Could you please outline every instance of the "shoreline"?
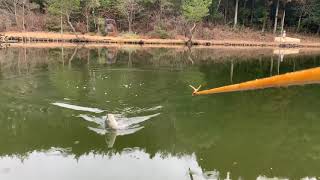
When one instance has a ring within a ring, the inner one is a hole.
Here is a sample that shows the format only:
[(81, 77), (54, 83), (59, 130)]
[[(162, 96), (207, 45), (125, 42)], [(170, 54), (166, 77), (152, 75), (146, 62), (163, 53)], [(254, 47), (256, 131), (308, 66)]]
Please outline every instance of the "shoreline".
[[(56, 44), (84, 44), (88, 45), (93, 44), (114, 44), (125, 45), (162, 46), (185, 46), (189, 43), (187, 39), (159, 39), (137, 38), (127, 38), (119, 36), (118, 37), (106, 36), (91, 35), (73, 34), (64, 34), (48, 32), (5, 32), (0, 35), (2, 40), (2, 44), (7, 45), (22, 44), (35, 44), (39, 43)], [(302, 42), (298, 44), (281, 44), (276, 42), (264, 41), (235, 40), (205, 40), (195, 39), (192, 41), (194, 47), (200, 46), (209, 47), (221, 46), (230, 47), (284, 47), (293, 48), (320, 48), (320, 42)]]
[(171, 45), (148, 45), (126, 44), (113, 44), (91, 43), (55, 43), (14, 43), (7, 47), (10, 48), (39, 49), (75, 49), (95, 49), (104, 48), (118, 50), (124, 50), (124, 51), (132, 49), (137, 50), (145, 50), (160, 49), (158, 48), (173, 50), (179, 52), (187, 52), (192, 53), (197, 51), (206, 52), (210, 51), (216, 54), (224, 54), (224, 56), (228, 56), (232, 57), (236, 56), (243, 57), (249, 57), (253, 55), (266, 56), (278, 55), (282, 54), (286, 56), (296, 56), (305, 55), (316, 54), (320, 55), (320, 47), (312, 48), (308, 47), (296, 48), (290, 48), (268, 47), (259, 47), (251, 46), (253, 47), (235, 46), (193, 46), (190, 50), (187, 46)]

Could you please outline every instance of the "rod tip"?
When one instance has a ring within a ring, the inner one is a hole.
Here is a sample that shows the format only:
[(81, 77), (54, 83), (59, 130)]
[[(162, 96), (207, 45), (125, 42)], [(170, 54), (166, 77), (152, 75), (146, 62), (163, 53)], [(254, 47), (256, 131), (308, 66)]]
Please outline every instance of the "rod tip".
[(194, 90), (192, 94), (192, 96), (195, 96), (200, 89), (201, 87), (201, 86), (200, 84), (198, 88), (193, 87), (195, 86), (189, 85), (189, 87), (190, 87)]

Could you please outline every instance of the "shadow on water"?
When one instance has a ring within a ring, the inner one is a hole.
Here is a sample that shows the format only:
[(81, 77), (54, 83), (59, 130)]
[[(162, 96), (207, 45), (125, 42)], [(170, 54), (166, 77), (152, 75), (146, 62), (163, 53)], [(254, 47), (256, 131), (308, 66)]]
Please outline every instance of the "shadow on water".
[[(229, 171), (230, 179), (266, 179), (274, 177), (294, 179), (317, 176), (320, 156), (319, 152), (320, 102), (319, 85), (313, 84), (283, 88), (275, 88), (256, 91), (244, 91), (196, 98), (190, 96), (189, 84), (203, 84), (207, 89), (313, 68), (319, 67), (320, 61), (319, 53), (300, 50), (298, 54), (285, 55), (274, 54), (274, 49), (258, 49), (254, 50), (240, 49), (171, 49), (159, 48), (155, 49), (141, 48), (130, 49), (110, 48), (84, 48), (78, 47), (77, 50), (70, 48), (40, 49), (34, 48), (11, 48), (0, 51), (0, 113), (0, 177), (6, 179), (20, 179), (34, 173), (34, 179), (43, 179), (49, 173), (53, 179), (86, 179), (94, 177), (95, 179), (110, 178), (127, 179), (135, 175), (140, 179), (190, 179), (190, 174), (195, 179), (210, 179), (226, 178)], [(111, 112), (130, 127), (123, 132), (112, 132), (105, 127), (104, 116), (107, 112)], [(31, 169), (37, 169), (37, 174)]]

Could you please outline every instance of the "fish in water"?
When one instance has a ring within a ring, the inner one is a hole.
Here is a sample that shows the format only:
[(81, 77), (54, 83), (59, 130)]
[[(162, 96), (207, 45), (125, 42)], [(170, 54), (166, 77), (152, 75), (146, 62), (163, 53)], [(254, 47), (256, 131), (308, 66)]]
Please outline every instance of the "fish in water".
[(92, 122), (98, 125), (100, 127), (87, 127), (92, 131), (93, 131), (98, 134), (103, 135), (105, 135), (106, 141), (108, 148), (112, 148), (116, 140), (117, 135), (118, 136), (122, 136), (126, 135), (133, 134), (144, 128), (144, 127), (139, 124), (143, 122), (159, 115), (161, 114), (159, 113), (147, 116), (131, 117), (130, 118), (122, 117), (119, 115), (112, 114), (108, 113), (107, 116), (99, 117), (90, 116), (82, 114), (78, 116), (80, 117), (87, 121)]
[[(80, 117), (87, 121), (92, 122), (100, 126), (97, 128), (90, 128), (91, 130), (95, 129), (94, 131), (98, 133), (99, 134), (105, 134), (111, 131), (118, 131), (116, 132), (121, 135), (132, 134), (126, 132), (131, 132), (131, 130), (138, 128), (139, 130), (143, 128), (144, 127), (139, 124), (141, 123), (152, 118), (157, 116), (161, 113), (157, 113), (152, 115), (145, 116), (129, 117), (131, 118), (123, 117), (118, 114), (114, 114), (108, 113), (106, 116), (98, 117), (82, 114), (78, 115)], [(95, 131), (98, 130), (99, 128), (99, 131)]]
[(116, 120), (114, 115), (112, 114), (107, 114), (106, 124), (107, 124), (109, 128), (110, 126), (110, 128), (115, 130), (120, 128)]

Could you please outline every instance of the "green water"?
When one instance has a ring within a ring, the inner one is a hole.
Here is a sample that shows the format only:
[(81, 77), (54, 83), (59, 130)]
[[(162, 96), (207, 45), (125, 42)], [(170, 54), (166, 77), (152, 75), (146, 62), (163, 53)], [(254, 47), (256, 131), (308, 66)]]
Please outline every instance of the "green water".
[[(230, 178), (248, 180), (260, 177), (297, 179), (320, 176), (320, 85), (316, 84), (283, 88), (278, 88), (195, 97), (190, 96), (192, 91), (187, 85), (203, 84), (205, 89), (310, 68), (320, 66), (320, 53), (305, 54), (285, 56), (282, 62), (272, 50), (202, 49), (189, 51), (185, 49), (107, 48), (67, 48), (38, 49), (26, 48), (9, 48), (0, 52), (0, 180), (41, 180), (45, 179), (60, 180), (151, 179), (165, 180), (191, 179), (190, 174), (196, 179), (224, 179), (230, 171)], [(126, 135), (107, 130), (100, 124), (106, 113), (113, 113), (118, 117), (128, 121), (144, 118), (143, 122), (134, 125), (135, 131), (125, 131)], [(55, 105), (52, 103), (60, 103), (64, 105), (76, 105), (69, 108)], [(77, 110), (81, 106), (82, 111)]]

